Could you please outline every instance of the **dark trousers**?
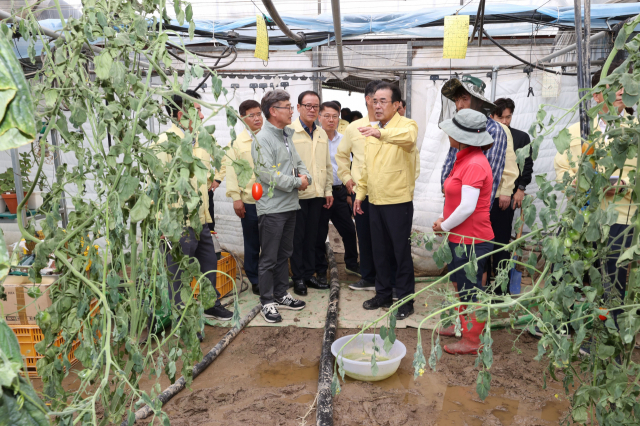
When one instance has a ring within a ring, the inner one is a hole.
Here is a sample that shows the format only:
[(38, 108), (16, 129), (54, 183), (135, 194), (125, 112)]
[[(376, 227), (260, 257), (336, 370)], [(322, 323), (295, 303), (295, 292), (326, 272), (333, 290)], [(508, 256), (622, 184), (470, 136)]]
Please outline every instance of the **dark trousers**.
[(392, 279), (393, 271), (392, 258), (396, 261), (397, 269), (395, 275), (395, 286), (398, 298), (403, 298), (415, 292), (415, 278), (410, 243), (413, 214), (413, 201), (399, 204), (379, 205), (369, 204), (372, 248), (375, 260), (376, 274), (375, 282), (376, 294), (381, 297), (390, 299), (392, 295), (393, 283)]
[[(477, 272), (475, 281), (470, 280), (467, 276), (465, 270), (461, 269), (450, 276), (450, 280), (457, 283), (459, 297), (462, 302), (468, 302), (473, 299), (476, 300), (475, 294), (477, 290), (482, 288), (482, 277), (484, 273), (486, 262), (486, 258), (477, 261)], [(449, 242), (449, 245), (453, 258), (452, 262), (448, 266), (448, 271), (453, 271), (469, 262), (469, 258), (473, 245), (469, 244), (464, 244), (465, 252), (461, 256), (457, 256), (455, 249), (461, 244), (457, 243)], [(477, 258), (486, 254), (493, 250), (493, 243), (489, 242), (475, 244), (475, 254)]]
[[(499, 203), (494, 201), (490, 211), (490, 219), (494, 235), (494, 240), (496, 243), (509, 244), (512, 232), (512, 224), (514, 215), (514, 211), (510, 206), (505, 210), (500, 209)], [(507, 263), (502, 261), (508, 261), (513, 251), (503, 250), (489, 258), (486, 270), (490, 272), (493, 276), (497, 276), (497, 268), (507, 268)], [(501, 287), (495, 289), (495, 295), (501, 295), (505, 294)], [(507, 284), (506, 294), (509, 294), (509, 284)], [(501, 247), (496, 244), (496, 248)]]
[(208, 190), (208, 197), (209, 203), (208, 210), (210, 214), (212, 222), (208, 224), (209, 227), (211, 231), (215, 231), (214, 205), (214, 191), (210, 190)]
[(258, 270), (258, 281), (260, 292), (260, 301), (263, 306), (283, 297), (287, 294), (289, 286), (289, 279), (288, 260), (293, 251), (293, 239), (296, 222), (296, 211), (290, 211), (281, 213), (266, 214), (258, 217), (259, 235), (261, 247)]
[(245, 203), (245, 217), (241, 219), (241, 223), (243, 231), (244, 249), (244, 267), (247, 277), (253, 286), (258, 284), (258, 269), (260, 249), (259, 221), (255, 204), (249, 204)]
[[(201, 273), (205, 274), (216, 291), (218, 298), (215, 303), (215, 307), (221, 305), (219, 298), (220, 294), (216, 288), (216, 278), (217, 272), (209, 273), (217, 270), (217, 259), (210, 229), (204, 224), (198, 240), (195, 233), (194, 229), (190, 227), (186, 228), (180, 240), (180, 244), (184, 256), (197, 259), (199, 263)], [(179, 267), (179, 263), (174, 262), (171, 252), (167, 250), (165, 254), (169, 272), (170, 274), (169, 279), (173, 278), (172, 293), (172, 297), (177, 306), (183, 303), (180, 292), (182, 286), (181, 277), (182, 271)], [(211, 308), (207, 305), (204, 309)]]
[[(624, 251), (631, 246), (633, 232), (631, 231), (624, 236), (624, 232), (631, 225), (621, 224), (615, 224), (610, 227), (608, 243), (609, 242), (610, 247), (605, 266), (605, 271), (608, 277), (604, 277), (605, 298), (612, 298), (619, 296), (621, 300), (624, 300), (627, 283), (627, 277), (628, 265), (621, 267), (616, 266), (617, 260)], [(617, 322), (617, 317), (623, 310), (616, 309), (611, 312)], [(616, 292), (611, 291), (615, 288)]]
[(333, 223), (336, 229), (342, 238), (345, 250), (344, 258), (346, 267), (353, 270), (358, 264), (358, 255), (356, 233), (355, 227), (347, 200), (347, 189), (342, 185), (340, 188), (334, 187), (333, 193), (334, 201), (330, 209), (323, 208), (320, 217), (317, 235), (315, 253), (315, 271), (319, 276), (326, 275), (328, 267), (325, 242), (327, 238), (329, 227), (329, 219)]
[(291, 256), (291, 267), (293, 275), (293, 280), (310, 280), (315, 271), (315, 254), (316, 240), (320, 218), (326, 199), (323, 197), (316, 197), (311, 199), (299, 199), (300, 208), (297, 212), (296, 217), (293, 253)]
[[(376, 266), (373, 253), (370, 219), (370, 204), (367, 196), (360, 206), (364, 214), (356, 214), (355, 219), (360, 259), (360, 270), (362, 278), (369, 283), (375, 283), (376, 279)], [(392, 274), (392, 286), (395, 286), (396, 270), (397, 268), (394, 256), (390, 255)], [(355, 194), (351, 194), (352, 202), (355, 202)]]

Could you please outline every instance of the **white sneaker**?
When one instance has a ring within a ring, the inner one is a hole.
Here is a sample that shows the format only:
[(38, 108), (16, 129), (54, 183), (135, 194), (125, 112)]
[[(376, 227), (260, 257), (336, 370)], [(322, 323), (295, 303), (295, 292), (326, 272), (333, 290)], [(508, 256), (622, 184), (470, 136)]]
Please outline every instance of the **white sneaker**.
[(270, 323), (274, 323), (281, 322), (282, 318), (279, 313), (277, 307), (277, 303), (270, 303), (262, 306), (261, 313), (266, 322)]
[(297, 299), (293, 298), (288, 292), (282, 299), (275, 299), (275, 302), (278, 308), (282, 309), (293, 310), (302, 310), (306, 305), (306, 303)]

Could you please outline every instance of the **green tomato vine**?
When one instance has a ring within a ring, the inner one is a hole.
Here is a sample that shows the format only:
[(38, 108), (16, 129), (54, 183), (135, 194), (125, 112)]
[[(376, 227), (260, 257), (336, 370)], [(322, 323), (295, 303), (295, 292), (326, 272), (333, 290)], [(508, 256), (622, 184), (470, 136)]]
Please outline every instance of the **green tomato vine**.
[[(29, 102), (22, 106), (27, 116), (13, 110), (3, 116), (30, 141), (35, 135), (32, 123), (45, 123), (38, 157), (34, 157), (35, 180), (26, 187), (27, 197), (44, 181), (50, 190), (44, 197), (45, 218), (39, 222), (45, 238), (41, 241), (35, 237), (35, 223), (18, 223), (26, 240), (37, 242), (30, 279), (40, 283), (39, 271), (54, 257), (61, 278), (47, 289), (53, 304), (36, 318), (45, 338), (35, 349), (44, 356), (36, 364), (44, 385), (42, 398), (49, 403), (48, 420), (64, 425), (132, 423), (135, 410), (143, 403), (153, 408), (154, 415), (167, 424), (168, 418), (155, 398), (160, 392), (160, 376), (165, 375), (173, 382), (181, 374), (190, 385), (192, 366), (203, 358), (196, 332), (204, 332), (203, 310), (213, 305), (217, 294), (200, 270), (197, 260), (184, 256), (178, 243), (185, 227), (190, 225), (198, 234), (204, 225), (199, 218), (201, 195), (195, 188), (212, 179), (213, 171), (192, 154), (194, 142), (211, 156), (212, 167), (219, 168), (226, 149), (219, 146), (207, 121), (217, 114), (225, 112), (234, 139), (238, 115), (230, 106), (219, 76), (181, 45), (170, 44), (169, 36), (177, 35), (159, 25), (168, 20), (166, 0), (148, 0), (117, 2), (106, 0), (84, 0), (82, 17), (63, 19), (58, 0), (53, 1), (61, 17), (62, 36), (52, 41), (44, 33), (29, 8), (24, 19), (0, 23), (0, 39), (9, 41), (15, 33), (29, 42), (29, 58), (35, 63), (35, 42), (42, 42), (41, 67), (30, 81)], [(163, 109), (177, 93), (184, 97), (183, 122), (193, 124), (183, 138), (169, 133), (166, 141), (158, 144), (158, 135), (149, 130), (149, 119), (166, 124), (172, 122)], [(55, 172), (55, 180), (49, 183), (42, 170), (46, 152), (56, 150), (49, 142), (54, 131), (61, 137), (60, 151), (75, 155), (77, 166), (61, 165)], [(176, 307), (170, 296), (171, 280), (165, 261), (166, 240), (171, 243), (171, 254), (183, 270), (181, 295), (185, 308)], [(210, 73), (215, 104), (183, 95), (192, 79), (203, 78), (204, 72)], [(189, 25), (189, 37), (193, 38), (195, 26), (191, 5), (177, 0), (172, 4), (179, 23)], [(173, 68), (168, 46), (181, 48), (188, 59), (182, 76)], [(248, 162), (233, 162), (241, 186), (246, 185), (253, 172)], [(169, 317), (173, 327), (148, 334), (152, 317)], [(65, 230), (61, 226), (59, 208), (64, 197), (73, 205)], [(77, 374), (80, 382), (78, 389), (65, 389), (61, 384), (68, 374)], [(139, 388), (142, 376), (156, 379), (150, 391)], [(201, 121), (193, 101), (213, 111)], [(190, 283), (195, 278), (201, 290), (196, 303)], [(80, 363), (72, 366), (67, 359), (71, 350)], [(151, 76), (160, 76), (161, 84), (151, 86)], [(59, 348), (52, 344), (60, 335), (65, 341)], [(164, 154), (171, 160), (163, 164), (157, 155)], [(106, 145), (107, 133), (112, 137), (112, 147)], [(235, 321), (240, 321), (236, 298)], [(96, 196), (88, 197), (90, 187)]]
[[(634, 214), (623, 236), (633, 236), (630, 249), (614, 249), (609, 241), (609, 231), (619, 217), (615, 207), (630, 190), (633, 206), (640, 204), (640, 181), (637, 177), (640, 160), (640, 124), (636, 116), (603, 113), (603, 105), (612, 111), (617, 91), (624, 86), (623, 101), (626, 107), (638, 108), (640, 97), (640, 35), (628, 40), (640, 20), (640, 15), (624, 25), (604, 66), (600, 83), (581, 98), (590, 100), (593, 93), (602, 93), (605, 101), (587, 111), (592, 121), (602, 119), (607, 125), (603, 133), (597, 125), (592, 128), (586, 144), (595, 149), (569, 160), (578, 170), (576, 177), (566, 175), (554, 183), (545, 175), (535, 176), (539, 190), (534, 196), (543, 206), (538, 210), (530, 194), (522, 201), (523, 220), (518, 219), (514, 227), (519, 228), (524, 220), (531, 232), (504, 246), (495, 243), (494, 251), (478, 258), (470, 253), (470, 262), (393, 305), (389, 312), (363, 328), (358, 334), (379, 326), (384, 345), (389, 348), (395, 340), (394, 314), (398, 307), (424, 292), (436, 294), (436, 289), (448, 281), (451, 274), (463, 269), (469, 277), (475, 277), (478, 261), (504, 249), (522, 258), (525, 246), (536, 248), (522, 261), (511, 260), (499, 265), (495, 286), (506, 288), (510, 268), (520, 265), (534, 278), (532, 287), (518, 296), (496, 296), (491, 292), (479, 291), (476, 302), (461, 303), (451, 291), (445, 292), (443, 305), (432, 310), (420, 324), (413, 364), (415, 378), (424, 375), (427, 365), (434, 370), (443, 353), (440, 340), (435, 330), (431, 333), (431, 350), (428, 360), (424, 353), (421, 336), (424, 322), (438, 317), (438, 326), (446, 327), (452, 324), (460, 331), (460, 322), (455, 308), (467, 306), (462, 315), (475, 314), (480, 322), (487, 322), (481, 339), (483, 347), (476, 360), (479, 370), (476, 391), (483, 400), (489, 395), (493, 360), (491, 324), (497, 314), (508, 313), (511, 327), (525, 318), (525, 329), (539, 328), (543, 335), (538, 344), (537, 361), (548, 363), (544, 376), (561, 382), (571, 404), (571, 414), (560, 423), (587, 423), (605, 425), (635, 424), (640, 416), (640, 366), (632, 358), (636, 335), (640, 329), (640, 305), (638, 263), (640, 259), (640, 215)], [(569, 152), (571, 136), (568, 130), (556, 128), (556, 122), (575, 116), (580, 102), (569, 109), (561, 109), (552, 105), (542, 105), (529, 131), (533, 142), (516, 153), (520, 169), (524, 164), (524, 159), (531, 154), (535, 160), (544, 137), (557, 133), (553, 140), (559, 153)], [(608, 256), (618, 257), (617, 266), (630, 268), (627, 290), (623, 297), (619, 296), (604, 268)], [(453, 260), (446, 234), (432, 255), (439, 268)], [(412, 241), (432, 251), (440, 239), (432, 234), (413, 234)], [(611, 185), (610, 177), (619, 175), (626, 162), (633, 160), (628, 182)], [(334, 395), (340, 393), (340, 375), (344, 380), (344, 367), (337, 361), (332, 386)], [(624, 49), (629, 55), (622, 65), (608, 73), (617, 51)], [(613, 203), (602, 204), (606, 192), (612, 189), (618, 190)], [(588, 348), (590, 355), (582, 357), (579, 353), (581, 348)], [(616, 325), (612, 312), (619, 312)]]

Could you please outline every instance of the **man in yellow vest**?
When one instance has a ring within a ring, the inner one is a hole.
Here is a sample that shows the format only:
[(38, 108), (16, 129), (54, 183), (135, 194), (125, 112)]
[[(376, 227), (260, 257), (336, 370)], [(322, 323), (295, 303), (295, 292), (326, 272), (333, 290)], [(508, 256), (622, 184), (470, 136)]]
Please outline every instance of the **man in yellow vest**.
[[(353, 201), (355, 201), (356, 182), (360, 179), (364, 162), (364, 155), (366, 138), (358, 129), (377, 124), (373, 103), (373, 99), (376, 87), (381, 84), (382, 80), (372, 80), (365, 86), (365, 102), (367, 109), (367, 116), (354, 121), (348, 125), (334, 157), (338, 167), (338, 176), (345, 186)], [(368, 196), (361, 205), (364, 215), (355, 215), (355, 219), (360, 261), (359, 270), (346, 268), (347, 273), (359, 276), (361, 279), (357, 282), (349, 285), (350, 290), (363, 291), (375, 291), (376, 273), (376, 265), (373, 254), (372, 245)], [(392, 283), (395, 283), (395, 273), (392, 273)]]
[[(399, 115), (397, 109), (401, 102), (401, 93), (398, 86), (387, 83), (381, 83), (376, 87), (373, 102), (377, 124), (363, 127), (358, 129), (366, 138), (364, 163), (356, 191), (356, 199), (354, 203), (354, 214), (363, 214), (362, 203), (368, 195), (373, 252), (376, 264), (375, 296), (363, 304), (364, 309), (370, 310), (392, 306), (392, 266), (391, 257), (395, 259), (397, 266), (395, 287), (397, 291), (397, 296), (401, 299), (415, 292), (415, 280), (410, 242), (413, 214), (413, 196), (415, 187), (417, 151), (416, 143), (419, 126), (414, 121)], [(412, 300), (399, 308), (395, 314), (397, 319), (402, 320), (414, 313)]]
[(260, 104), (254, 100), (246, 100), (239, 105), (239, 112), (247, 128), (243, 130), (231, 144), (224, 162), (227, 180), (226, 189), (226, 196), (232, 199), (235, 213), (240, 218), (243, 232), (244, 252), (244, 269), (251, 284), (253, 293), (259, 295), (258, 276), (258, 268), (260, 249), (258, 218), (256, 207), (256, 202), (252, 194), (252, 187), (255, 182), (255, 178), (253, 174), (245, 187), (239, 187), (238, 178), (232, 163), (237, 160), (246, 160), (253, 169), (254, 165), (252, 155), (252, 144), (254, 136), (261, 130), (263, 123), (263, 117)]
[(337, 133), (343, 134), (346, 129), (346, 127), (350, 124), (349, 117), (351, 110), (348, 108), (341, 108), (341, 107), (341, 103), (339, 101), (335, 100), (331, 102), (336, 103), (341, 110), (340, 111), (341, 118), (340, 119), (338, 123)]
[[(618, 267), (617, 262), (620, 255), (631, 245), (632, 233), (627, 233), (627, 228), (633, 224), (631, 220), (635, 213), (637, 208), (632, 199), (632, 189), (627, 188), (610, 189), (606, 192), (601, 205), (602, 210), (606, 210), (609, 205), (613, 204), (618, 215), (616, 222), (610, 227), (608, 239), (609, 250), (606, 262), (604, 266), (606, 276), (603, 277), (606, 297), (614, 297), (611, 290), (615, 288), (619, 297), (624, 300), (627, 283), (627, 266)], [(587, 142), (581, 140), (580, 125), (579, 121), (570, 127), (571, 140), (569, 150), (561, 153), (557, 153), (554, 159), (554, 165), (557, 181), (562, 183), (567, 173), (572, 181), (578, 170), (583, 148), (582, 144)], [(617, 114), (621, 116), (633, 113), (633, 109), (626, 111), (622, 96), (625, 88), (620, 88), (616, 93), (616, 99), (613, 103), (614, 112), (610, 112), (605, 103), (599, 114)], [(616, 182), (611, 184), (618, 186), (628, 186), (630, 182), (629, 172), (636, 169), (637, 158), (631, 159), (627, 158)], [(599, 119), (591, 125), (603, 132), (607, 131), (607, 124), (603, 119)], [(592, 88), (600, 82), (601, 70), (592, 75)], [(598, 103), (604, 103), (603, 93), (594, 93), (593, 98)], [(589, 351), (588, 345), (583, 345), (579, 352), (588, 355)], [(615, 62), (610, 66), (610, 70), (616, 70), (623, 62)], [(621, 310), (612, 310), (612, 314), (615, 320)], [(570, 161), (567, 151), (572, 152)]]
[[(208, 224), (212, 222), (208, 209), (207, 183), (198, 186), (197, 178), (193, 177), (190, 181), (195, 190), (200, 192), (202, 203), (199, 208), (199, 218), (203, 226), (199, 236), (197, 237), (194, 229), (188, 224), (184, 231), (180, 241), (182, 252), (185, 256), (196, 258), (200, 265), (201, 272), (206, 275), (214, 289), (216, 288), (216, 274), (209, 272), (217, 270), (217, 259), (211, 233)], [(166, 104), (166, 109), (173, 119), (171, 128), (166, 132), (160, 135), (158, 139), (158, 144), (166, 142), (168, 138), (168, 133), (173, 133), (183, 139), (184, 131), (174, 123), (179, 123), (183, 120), (184, 110), (191, 106), (197, 110), (200, 120), (204, 118), (199, 103), (187, 104), (180, 95), (174, 95), (171, 103)], [(173, 301), (179, 306), (183, 304), (180, 294), (180, 290), (182, 286), (181, 273), (178, 263), (174, 262), (170, 250), (166, 250), (166, 259), (170, 276), (174, 277), (172, 291)], [(222, 306), (218, 297), (213, 307), (204, 310), (204, 317), (226, 321), (232, 319), (233, 314)], [(210, 170), (211, 159), (209, 154), (203, 149), (198, 146), (197, 135), (194, 135), (193, 155), (203, 163), (206, 169)], [(163, 152), (158, 154), (158, 158), (165, 164), (173, 159), (167, 154)], [(200, 99), (200, 95), (192, 90), (187, 90), (185, 94), (196, 99)], [(190, 120), (188, 125), (184, 124), (193, 135), (192, 123)]]
[(329, 288), (326, 277), (315, 277), (315, 245), (320, 218), (323, 207), (330, 208), (333, 203), (332, 184), (332, 169), (326, 132), (315, 124), (319, 114), (320, 98), (316, 92), (306, 91), (299, 94), (297, 109), (301, 117), (288, 126), (293, 132), (292, 140), (296, 150), (307, 169), (311, 174), (312, 180), (306, 190), (299, 192), (299, 202), (300, 208), (297, 212), (294, 236), (294, 249), (291, 258), (291, 268), (293, 273), (294, 293), (303, 296), (307, 294), (307, 287), (324, 290)]

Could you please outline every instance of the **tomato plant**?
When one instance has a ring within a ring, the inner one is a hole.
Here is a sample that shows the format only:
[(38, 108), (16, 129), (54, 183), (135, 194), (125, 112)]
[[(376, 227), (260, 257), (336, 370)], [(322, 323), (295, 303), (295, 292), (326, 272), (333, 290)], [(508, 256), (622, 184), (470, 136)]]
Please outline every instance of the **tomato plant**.
[[(197, 332), (204, 332), (203, 310), (215, 304), (216, 292), (201, 272), (198, 261), (183, 254), (179, 242), (186, 225), (199, 233), (204, 225), (199, 218), (200, 195), (196, 189), (211, 180), (213, 171), (192, 154), (194, 141), (208, 153), (215, 168), (219, 168), (226, 149), (218, 146), (206, 122), (216, 114), (225, 113), (233, 140), (238, 114), (231, 107), (220, 76), (180, 42), (168, 40), (175, 33), (162, 25), (169, 23), (167, 7), (171, 7), (181, 25), (187, 25), (192, 40), (195, 27), (191, 5), (180, 1), (144, 0), (133, 2), (86, 0), (80, 16), (61, 20), (60, 37), (52, 41), (43, 33), (31, 9), (19, 12), (24, 18), (18, 25), (0, 21), (0, 150), (34, 140), (35, 123), (44, 123), (38, 156), (31, 159), (36, 179), (26, 187), (25, 203), (35, 187), (44, 184), (49, 188), (41, 210), (48, 212), (39, 223), (45, 240), (35, 238), (35, 222), (17, 223), (24, 239), (37, 243), (30, 279), (39, 283), (39, 271), (54, 257), (60, 277), (49, 289), (52, 305), (35, 318), (45, 337), (35, 347), (43, 356), (36, 365), (44, 387), (42, 396), (54, 414), (45, 421), (80, 425), (115, 424), (131, 418), (139, 401), (151, 404), (163, 375), (173, 382), (180, 373), (190, 384), (193, 365), (203, 357)], [(183, 283), (199, 280), (200, 293), (196, 304), (189, 284), (179, 290), (185, 306), (176, 306), (164, 254), (167, 249), (181, 266)], [(61, 138), (60, 150), (76, 158), (77, 166), (62, 165), (55, 172), (55, 181), (49, 181), (43, 170), (46, 152), (54, 152), (53, 138)], [(4, 60), (15, 57), (10, 41), (17, 36), (27, 41), (30, 63), (40, 62), (27, 83), (20, 67)], [(1, 360), (0, 383), (11, 385), (11, 394), (26, 398), (28, 385), (3, 374), (22, 368)], [(150, 128), (149, 120), (165, 125), (173, 123), (184, 128), (184, 138), (170, 132), (163, 144)], [(196, 81), (206, 79), (214, 102), (195, 99), (183, 93)], [(74, 349), (79, 390), (72, 392), (62, 386), (64, 378), (73, 372), (67, 356)], [(173, 95), (183, 96), (183, 119), (179, 124), (163, 107), (173, 102)], [(248, 162), (234, 161), (240, 187), (246, 186), (253, 172)], [(170, 334), (161, 330), (148, 336), (149, 318), (165, 318), (173, 325)], [(74, 207), (63, 230), (59, 208), (63, 198)], [(169, 49), (179, 50), (188, 60), (179, 70), (174, 68)], [(151, 391), (139, 389), (142, 376), (157, 380)], [(196, 101), (212, 113), (202, 121), (192, 103)], [(154, 402), (154, 415), (166, 423), (168, 418)], [(35, 57), (35, 42), (44, 41), (40, 57)], [(7, 270), (0, 249), (0, 279)], [(53, 345), (58, 336), (65, 338), (62, 346)], [(53, 0), (54, 10), (60, 10), (59, 0)], [(99, 39), (101, 47), (90, 46)]]
[[(523, 254), (525, 246), (535, 248), (517, 262), (534, 278), (532, 285), (516, 298), (479, 291), (475, 303), (465, 305), (452, 293), (446, 294), (444, 305), (435, 307), (419, 325), (417, 345), (413, 361), (414, 377), (422, 376), (427, 366), (434, 369), (443, 355), (439, 335), (434, 331), (430, 332), (430, 354), (423, 348), (421, 328), (429, 319), (439, 318), (438, 327), (458, 324), (457, 315), (475, 314), (478, 320), (486, 323), (481, 340), (483, 347), (475, 363), (479, 370), (476, 390), (482, 400), (489, 394), (493, 360), (491, 329), (495, 309), (509, 313), (511, 325), (524, 319), (530, 332), (542, 332), (535, 361), (548, 363), (546, 379), (560, 381), (571, 404), (571, 418), (562, 423), (612, 425), (637, 423), (640, 367), (632, 358), (636, 335), (640, 330), (639, 304), (640, 215), (633, 212), (640, 201), (640, 181), (637, 177), (637, 154), (640, 150), (640, 123), (634, 115), (620, 113), (613, 104), (621, 87), (625, 89), (622, 98), (625, 107), (637, 108), (640, 97), (640, 34), (629, 39), (640, 20), (640, 15), (624, 24), (606, 61), (598, 85), (582, 94), (584, 100), (592, 99), (594, 93), (602, 93), (605, 102), (588, 110), (589, 119), (605, 122), (604, 131), (593, 125), (587, 143), (594, 145), (577, 157), (570, 152), (572, 136), (565, 124), (571, 118), (577, 119), (578, 104), (568, 110), (542, 104), (529, 130), (533, 142), (516, 152), (520, 169), (529, 153), (536, 160), (540, 145), (546, 136), (551, 136), (559, 153), (567, 155), (573, 172), (554, 177), (542, 174), (535, 177), (539, 192), (525, 197), (522, 205), (523, 219), (517, 219), (514, 228), (518, 230), (524, 221), (530, 233), (504, 246), (495, 243), (493, 252), (477, 258), (470, 256), (470, 261), (407, 298), (413, 299), (422, 293), (434, 292), (450, 279), (452, 273), (464, 271), (474, 277), (480, 260), (503, 250)], [(453, 257), (446, 236), (442, 241), (434, 235), (413, 233), (412, 242), (433, 252), (433, 258), (438, 267), (444, 267)], [(625, 189), (632, 190), (630, 202), (606, 196), (612, 176), (620, 176), (622, 168), (630, 175)], [(607, 270), (607, 259), (617, 258), (616, 268), (630, 268), (627, 292), (620, 294), (617, 275)], [(494, 286), (507, 285), (510, 270), (517, 261), (510, 260), (498, 266)], [(631, 239), (629, 248), (614, 245), (612, 227), (627, 226), (623, 233)], [(387, 328), (395, 310), (406, 301), (399, 301), (392, 306), (387, 314), (363, 328), (361, 332), (382, 323)], [(625, 50), (629, 57), (615, 69), (608, 69), (619, 50)], [(331, 388), (339, 392), (342, 368), (339, 364)], [(628, 204), (629, 219), (624, 220), (620, 207)]]

